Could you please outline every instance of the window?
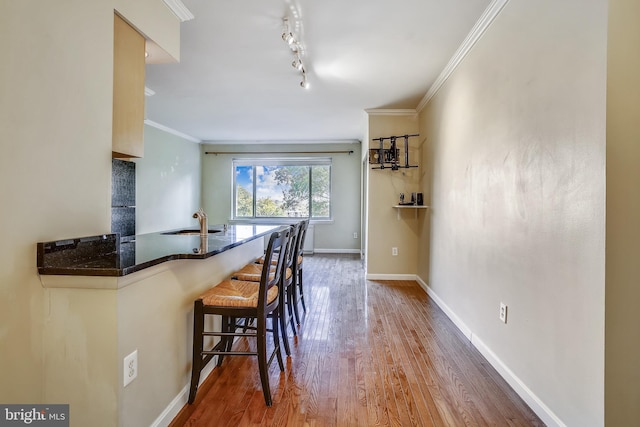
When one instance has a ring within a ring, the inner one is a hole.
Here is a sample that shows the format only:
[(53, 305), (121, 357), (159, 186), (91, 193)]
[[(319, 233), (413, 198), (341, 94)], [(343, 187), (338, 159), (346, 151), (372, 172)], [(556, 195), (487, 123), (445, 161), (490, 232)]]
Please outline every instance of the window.
[(233, 163), (234, 176), (233, 207), (233, 219), (285, 218), (296, 217), (310, 217), (314, 219), (331, 219), (331, 159), (286, 159), (282, 160), (262, 159), (253, 160), (243, 159), (235, 159)]

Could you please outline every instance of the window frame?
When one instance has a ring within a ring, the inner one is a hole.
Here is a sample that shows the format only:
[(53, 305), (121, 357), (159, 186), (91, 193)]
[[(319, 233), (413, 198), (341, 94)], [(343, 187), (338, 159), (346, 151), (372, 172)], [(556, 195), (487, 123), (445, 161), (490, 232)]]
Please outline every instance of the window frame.
[[(232, 180), (230, 221), (240, 223), (244, 222), (249, 223), (290, 223), (292, 219), (299, 219), (308, 218), (313, 223), (333, 223), (333, 198), (334, 194), (333, 187), (333, 159), (330, 157), (300, 157), (272, 158), (233, 158), (231, 164)], [(257, 190), (256, 167), (261, 166), (303, 166), (308, 168), (309, 195), (308, 206), (309, 216), (295, 217), (260, 217), (256, 216), (257, 200), (256, 194)], [(312, 166), (329, 166), (329, 217), (315, 217), (311, 216), (313, 211), (313, 195)], [(239, 166), (252, 166), (252, 205), (253, 216), (239, 217), (236, 215), (237, 203), (237, 181), (236, 168)]]

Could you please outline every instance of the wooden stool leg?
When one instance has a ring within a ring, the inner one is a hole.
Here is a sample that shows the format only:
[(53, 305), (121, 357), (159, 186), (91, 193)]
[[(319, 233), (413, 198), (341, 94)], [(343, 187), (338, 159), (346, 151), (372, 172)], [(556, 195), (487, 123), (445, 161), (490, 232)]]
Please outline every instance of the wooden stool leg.
[[(237, 318), (233, 317), (229, 318), (228, 319), (227, 328), (227, 332), (228, 332), (232, 333), (236, 331), (237, 327)], [(227, 339), (226, 343), (226, 347), (224, 351), (229, 352), (232, 350), (233, 343), (234, 341), (234, 337), (230, 336)]]
[[(272, 406), (272, 402), (269, 383), (268, 372), (268, 365), (266, 349), (266, 319), (260, 316), (257, 320), (257, 353), (259, 370), (265, 403), (268, 406)], [(274, 326), (274, 332), (277, 328), (277, 322)]]
[[(282, 328), (286, 333), (286, 325), (284, 325), (280, 322), (277, 321), (280, 316), (280, 313), (278, 313), (278, 310), (274, 310), (274, 316), (277, 316), (272, 318), (272, 324), (274, 347), (274, 352), (275, 350), (278, 361), (279, 366), (281, 371), (284, 371), (284, 365), (282, 356), (280, 348), (280, 341), (278, 323), (282, 326)], [(288, 347), (288, 341), (285, 335), (284, 340), (287, 349)], [(287, 355), (291, 355), (288, 352)]]
[[(287, 304), (288, 320), (291, 326), (292, 331), (294, 336), (296, 336), (297, 332), (295, 324), (300, 324), (298, 317), (296, 313), (295, 300), (295, 280), (287, 289)], [(294, 321), (294, 316), (296, 317)]]
[[(222, 316), (221, 323), (221, 332), (225, 333), (228, 332), (228, 319), (226, 316)], [(220, 350), (223, 351), (228, 351), (227, 348), (227, 343), (228, 337), (224, 336), (223, 335), (220, 339), (221, 343), (220, 344)], [(220, 354), (218, 355), (217, 366), (219, 367), (221, 366), (224, 358), (224, 355)]]
[[(285, 350), (286, 355), (289, 356), (291, 355), (289, 343), (286, 331), (286, 317), (285, 313), (286, 305), (286, 301), (283, 297), (280, 302), (279, 307), (275, 310), (273, 315), (272, 320), (274, 331), (274, 337), (277, 332), (277, 328), (279, 327), (282, 334), (282, 339)], [(277, 311), (277, 316), (275, 315)]]
[(297, 277), (298, 273), (296, 271), (294, 274), (294, 278), (291, 291), (293, 300), (293, 310), (297, 325), (300, 325), (300, 316), (298, 308), (298, 300), (299, 296), (298, 289), (298, 281)]
[(303, 282), (303, 271), (301, 267), (299, 270), (298, 287), (300, 298), (303, 308), (304, 312), (308, 311), (307, 310), (305, 303), (304, 297)]
[(203, 345), (204, 313), (202, 300), (196, 300), (194, 304), (194, 321), (193, 332), (192, 369), (190, 390), (188, 402), (190, 405), (194, 402), (199, 382), (203, 359), (202, 357)]

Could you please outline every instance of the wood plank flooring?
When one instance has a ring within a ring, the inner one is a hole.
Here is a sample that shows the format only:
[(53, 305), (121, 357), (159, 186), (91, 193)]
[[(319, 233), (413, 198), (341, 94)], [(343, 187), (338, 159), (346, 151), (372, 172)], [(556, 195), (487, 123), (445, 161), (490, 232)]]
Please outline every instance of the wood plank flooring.
[[(281, 374), (275, 361), (270, 370), (273, 407), (265, 407), (255, 357), (228, 357), (220, 368), (216, 368), (199, 391), (195, 404), (185, 407), (172, 423), (172, 427), (191, 426), (540, 426), (544, 425), (414, 281), (366, 281), (359, 255), (314, 255), (305, 258), (304, 272), (305, 298), (308, 310), (295, 337), (288, 331), (293, 354), (287, 359), (285, 372)], [(238, 348), (256, 345), (243, 339), (233, 345)]]

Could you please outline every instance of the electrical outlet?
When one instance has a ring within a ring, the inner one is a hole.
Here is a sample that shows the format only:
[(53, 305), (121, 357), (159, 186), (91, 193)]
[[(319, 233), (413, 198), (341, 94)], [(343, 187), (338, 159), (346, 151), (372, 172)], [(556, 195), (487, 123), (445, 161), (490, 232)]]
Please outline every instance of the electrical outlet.
[(398, 248), (396, 247), (392, 247), (392, 256), (397, 256), (398, 254)]
[(124, 358), (124, 388), (137, 377), (138, 369), (137, 350), (136, 350)]
[(353, 233), (353, 238), (356, 239), (358, 238), (358, 233), (356, 232)]
[(507, 322), (507, 305), (501, 302), (500, 305), (499, 318), (502, 322), (506, 324)]

